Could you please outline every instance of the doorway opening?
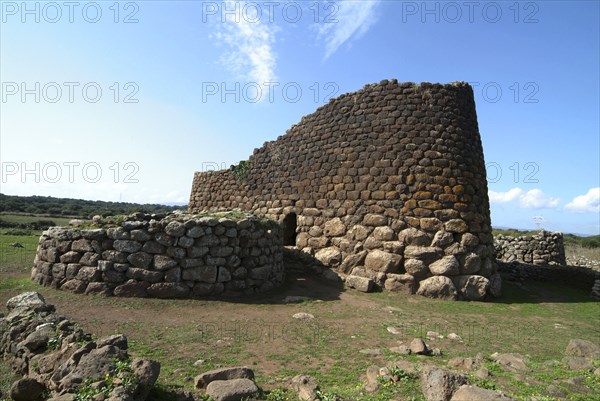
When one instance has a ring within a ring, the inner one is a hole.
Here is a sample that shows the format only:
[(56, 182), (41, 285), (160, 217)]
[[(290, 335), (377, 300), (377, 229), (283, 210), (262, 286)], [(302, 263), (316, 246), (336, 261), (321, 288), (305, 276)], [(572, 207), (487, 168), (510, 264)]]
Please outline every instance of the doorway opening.
[(289, 213), (284, 217), (282, 225), (283, 233), (283, 246), (295, 246), (296, 244), (297, 217), (296, 213)]

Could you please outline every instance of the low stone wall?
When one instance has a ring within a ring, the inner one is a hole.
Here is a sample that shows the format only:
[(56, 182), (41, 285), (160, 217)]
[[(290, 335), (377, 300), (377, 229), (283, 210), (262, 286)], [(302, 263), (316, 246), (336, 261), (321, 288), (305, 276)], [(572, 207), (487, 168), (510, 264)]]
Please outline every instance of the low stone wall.
[(542, 230), (538, 235), (514, 237), (499, 235), (494, 238), (494, 244), (496, 252), (496, 260), (503, 262), (517, 262), (530, 263), (536, 265), (566, 265), (563, 237), (562, 233), (558, 232), (551, 233)]
[(31, 278), (40, 284), (79, 293), (135, 297), (190, 298), (209, 296), (236, 296), (267, 291), (282, 283), (284, 277), (281, 230), (277, 223), (240, 213), (229, 213), (213, 216), (181, 214), (163, 217), (138, 213), (125, 218), (122, 222), (96, 222), (98, 227), (86, 228), (52, 228), (44, 232), (40, 238)]
[(514, 262), (506, 263), (498, 262), (498, 271), (510, 281), (544, 281), (553, 282), (578, 288), (588, 291), (593, 290), (596, 281), (600, 281), (600, 272), (584, 267), (572, 266), (548, 266), (527, 264), (520, 262)]

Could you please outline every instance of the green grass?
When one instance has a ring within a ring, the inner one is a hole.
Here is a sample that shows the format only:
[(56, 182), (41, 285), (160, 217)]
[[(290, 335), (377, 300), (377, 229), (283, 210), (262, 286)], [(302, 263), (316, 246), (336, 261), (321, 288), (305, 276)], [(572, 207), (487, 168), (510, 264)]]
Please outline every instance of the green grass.
[[(204, 371), (223, 366), (247, 365), (255, 369), (258, 384), (268, 390), (283, 387), (294, 374), (314, 375), (325, 394), (361, 401), (386, 401), (391, 399), (422, 400), (419, 380), (407, 379), (399, 385), (386, 383), (374, 394), (365, 393), (364, 378), (367, 367), (374, 364), (380, 366), (402, 358), (416, 364), (429, 363), (445, 366), (450, 358), (457, 356), (474, 357), (479, 351), (488, 356), (495, 352), (518, 352), (527, 357), (534, 372), (527, 374), (529, 385), (513, 373), (504, 372), (492, 362), (484, 362), (492, 375), (488, 380), (473, 379), (473, 383), (488, 388), (498, 388), (519, 400), (526, 400), (533, 395), (547, 396), (547, 387), (552, 384), (565, 389), (570, 401), (594, 400), (593, 394), (600, 394), (600, 379), (588, 373), (569, 371), (562, 360), (565, 347), (571, 337), (597, 341), (600, 336), (600, 303), (591, 301), (588, 292), (552, 283), (504, 283), (504, 297), (494, 302), (449, 302), (386, 292), (366, 294), (354, 291), (344, 294), (344, 300), (283, 305), (267, 302), (233, 304), (222, 301), (208, 301), (108, 298), (78, 295), (41, 287), (28, 278), (38, 240), (36, 236), (0, 236), (0, 248), (4, 256), (0, 263), (0, 298), (4, 300), (23, 291), (40, 291), (57, 306), (59, 313), (67, 306), (77, 306), (85, 320), (80, 322), (83, 328), (99, 337), (119, 333), (127, 335), (132, 355), (160, 360), (162, 366), (159, 384), (153, 393), (156, 400), (169, 400), (168, 391), (178, 387), (192, 390), (191, 378)], [(401, 340), (407, 343), (415, 337), (425, 337), (427, 331), (436, 331), (446, 337), (451, 331), (463, 337), (462, 342), (445, 339), (425, 341), (432, 347), (441, 348), (442, 357), (399, 356), (387, 350)], [(316, 315), (315, 321), (294, 321), (290, 316), (299, 310)], [(358, 353), (363, 348), (382, 348), (383, 356), (374, 357)], [(0, 389), (4, 394), (9, 381), (0, 360)], [(563, 381), (576, 376), (583, 376), (583, 384), (575, 389)], [(396, 337), (387, 331), (388, 326), (400, 327), (402, 334)], [(227, 323), (225, 332), (209, 325), (216, 322)], [(255, 336), (249, 327), (259, 328), (269, 336)], [(21, 251), (7, 245), (19, 241), (25, 248)], [(158, 324), (152, 316), (169, 316)], [(205, 360), (201, 367), (192, 366), (197, 359)], [(559, 361), (555, 366), (544, 365), (547, 360)], [(240, 310), (237, 318), (226, 314)], [(273, 331), (265, 331), (270, 323)], [(247, 318), (243, 311), (253, 314)]]
[(71, 218), (55, 216), (47, 216), (32, 214), (20, 214), (0, 213), (0, 220), (11, 223), (26, 224), (39, 221), (40, 220), (49, 220), (54, 222), (58, 226), (67, 226)]

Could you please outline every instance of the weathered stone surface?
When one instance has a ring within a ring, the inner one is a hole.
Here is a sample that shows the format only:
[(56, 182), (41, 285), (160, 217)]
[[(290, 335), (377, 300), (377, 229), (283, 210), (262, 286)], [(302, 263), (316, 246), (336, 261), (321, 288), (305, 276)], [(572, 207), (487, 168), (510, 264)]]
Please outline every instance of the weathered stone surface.
[(409, 347), (412, 353), (419, 354), (427, 354), (429, 350), (427, 346), (424, 341), (420, 338), (414, 338), (409, 345)]
[(454, 394), (451, 399), (451, 401), (511, 401), (513, 399), (500, 392), (485, 389), (470, 385), (462, 385)]
[(489, 280), (482, 276), (476, 275), (462, 275), (453, 277), (453, 281), (460, 297), (469, 300), (479, 301), (484, 299), (488, 292), (490, 283)]
[(10, 390), (10, 395), (13, 400), (18, 401), (35, 401), (39, 399), (43, 392), (45, 388), (43, 384), (39, 382), (32, 378), (23, 378), (13, 383)]
[(501, 286), (501, 277), (499, 273), (495, 273), (490, 277), (489, 282), (490, 280), (489, 292), (491, 296), (495, 297), (499, 297), (502, 295)]
[(113, 244), (114, 250), (115, 248), (118, 252), (119, 251), (130, 253), (134, 253), (138, 251), (142, 248), (142, 244), (140, 242), (129, 240), (116, 240)]
[(463, 233), (467, 232), (468, 228), (468, 227), (464, 220), (460, 219), (453, 219), (444, 223), (444, 227), (448, 232), (457, 233)]
[(387, 274), (387, 278), (383, 287), (387, 290), (395, 292), (402, 292), (410, 294), (414, 294), (416, 290), (416, 282), (415, 277), (409, 274), (393, 274), (389, 273), (391, 274)]
[(149, 296), (161, 298), (185, 298), (189, 296), (190, 290), (188, 286), (178, 283), (166, 283), (158, 283), (150, 285), (147, 289), (147, 292)]
[(161, 366), (159, 362), (148, 359), (142, 359), (138, 358), (133, 360), (131, 364), (132, 373), (139, 379), (134, 394), (134, 398), (137, 399), (145, 400), (149, 394), (152, 387), (156, 382), (159, 376)]
[(342, 261), (342, 254), (338, 248), (334, 247), (325, 248), (320, 250), (315, 254), (315, 258), (320, 261), (323, 265), (331, 267), (335, 267), (340, 265)]
[(600, 358), (600, 346), (592, 342), (586, 340), (578, 339), (571, 339), (568, 344), (565, 350), (565, 355), (569, 355), (582, 357), (593, 358)]
[(147, 269), (149, 267), (153, 260), (153, 256), (151, 254), (144, 252), (137, 252), (128, 256), (127, 259), (131, 265), (135, 266), (135, 267)]
[(154, 268), (160, 271), (168, 270), (177, 266), (177, 261), (168, 256), (162, 255), (155, 255), (154, 258)]
[(365, 259), (365, 266), (366, 268), (374, 271), (378, 271), (386, 273), (391, 273), (398, 272), (401, 264), (402, 258), (401, 256), (387, 252), (376, 249), (369, 252)]
[(182, 272), (182, 279), (185, 280), (196, 281), (200, 281), (208, 283), (213, 283), (217, 282), (217, 278), (218, 270), (216, 266), (201, 266), (201, 267), (185, 269)]
[(407, 245), (418, 246), (429, 246), (431, 242), (430, 238), (426, 233), (422, 231), (411, 227), (401, 231), (398, 236), (398, 240), (402, 242)]
[(328, 237), (335, 237), (344, 235), (346, 232), (346, 227), (343, 223), (340, 218), (335, 218), (330, 220), (325, 223), (323, 233)]
[(441, 248), (436, 247), (414, 246), (411, 245), (406, 247), (404, 251), (404, 259), (417, 259), (422, 261), (427, 264), (430, 264), (441, 258), (443, 254)]
[(221, 368), (202, 373), (201, 375), (196, 376), (195, 381), (195, 388), (206, 388), (207, 385), (213, 381), (218, 380), (246, 379), (253, 380), (254, 378), (254, 373), (251, 368), (245, 367), (224, 367), (226, 368)]
[(426, 278), (432, 274), (426, 264), (422, 261), (417, 259), (406, 259), (404, 262), (404, 267), (407, 273), (411, 274), (413, 276), (418, 279)]
[(126, 275), (127, 278), (134, 279), (140, 281), (144, 281), (150, 283), (157, 283), (161, 281), (164, 276), (162, 272), (148, 270), (137, 268), (132, 267), (127, 270)]
[(44, 298), (41, 293), (35, 292), (26, 292), (10, 298), (7, 302), (6, 306), (9, 311), (18, 308), (26, 308), (33, 309), (37, 307), (42, 306), (46, 304)]
[(457, 293), (456, 288), (450, 278), (443, 276), (434, 276), (421, 281), (418, 289), (416, 294), (420, 295), (433, 298), (438, 298), (454, 300), (457, 298)]
[(317, 383), (316, 379), (310, 376), (302, 375), (298, 375), (293, 377), (291, 381), (291, 386), (292, 390), (296, 393), (298, 398), (302, 401), (315, 401), (321, 399), (318, 395), (319, 387)]
[(422, 368), (421, 375), (422, 391), (427, 401), (450, 401), (453, 394), (461, 386), (467, 382), (466, 377), (451, 371), (433, 366), (428, 365)]
[(459, 274), (459, 264), (457, 260), (454, 256), (446, 256), (429, 265), (429, 269), (433, 275), (444, 275), (446, 276)]
[(491, 359), (497, 362), (503, 370), (511, 372), (519, 371), (526, 372), (532, 370), (526, 366), (526, 359), (521, 355), (517, 353), (507, 353), (505, 354), (495, 354), (491, 356)]
[(251, 380), (241, 378), (243, 379), (219, 380), (213, 381), (207, 385), (206, 393), (215, 401), (240, 401), (244, 398), (250, 397), (258, 392), (259, 390), (255, 383)]
[(371, 279), (359, 276), (349, 275), (346, 279), (345, 283), (347, 287), (355, 289), (362, 292), (371, 292), (373, 289), (373, 282)]

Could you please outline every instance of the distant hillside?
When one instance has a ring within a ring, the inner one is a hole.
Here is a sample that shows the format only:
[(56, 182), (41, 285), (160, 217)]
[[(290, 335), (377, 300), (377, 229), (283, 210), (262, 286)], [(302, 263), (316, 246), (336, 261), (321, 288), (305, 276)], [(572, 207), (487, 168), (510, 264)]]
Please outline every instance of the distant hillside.
[(65, 216), (83, 218), (90, 218), (96, 215), (106, 216), (110, 215), (129, 214), (134, 212), (157, 213), (164, 213), (176, 210), (186, 210), (187, 206), (170, 206), (155, 204), (140, 204), (120, 202), (92, 201), (76, 199), (47, 197), (39, 196), (15, 196), (0, 194), (0, 213), (21, 214), (32, 214), (46, 216)]

